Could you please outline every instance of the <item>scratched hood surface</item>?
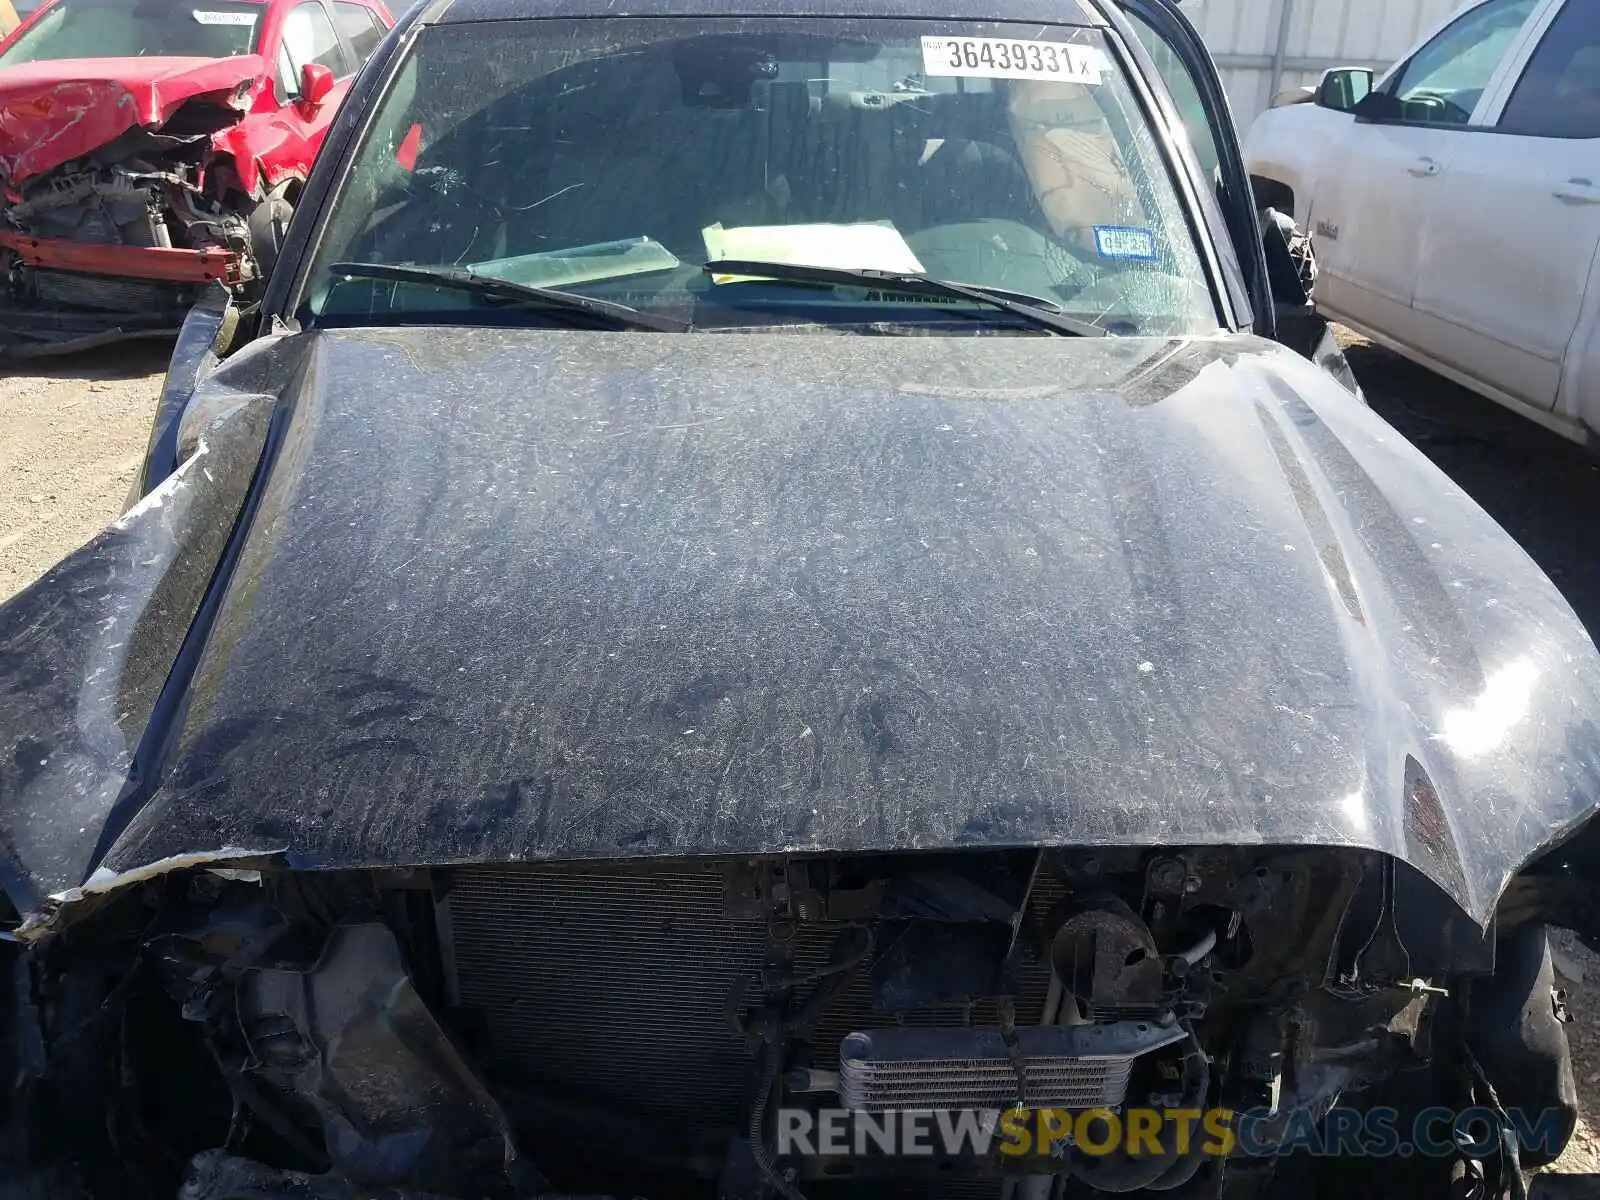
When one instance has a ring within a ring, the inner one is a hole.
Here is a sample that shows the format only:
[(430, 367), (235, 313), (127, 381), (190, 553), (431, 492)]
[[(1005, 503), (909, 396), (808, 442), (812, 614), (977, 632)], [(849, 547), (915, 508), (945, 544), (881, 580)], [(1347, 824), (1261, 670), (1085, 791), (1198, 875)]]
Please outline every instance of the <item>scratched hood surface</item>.
[[(113, 871), (226, 847), (283, 851), (291, 865), (338, 867), (532, 859), (1030, 845), (1281, 843), (1369, 846), (1408, 859), (1481, 920), (1516, 867), (1595, 809), (1600, 669), (1592, 643), (1557, 592), (1500, 528), (1375, 415), (1307, 361), (1249, 338), (1195, 341), (702, 335), (434, 330), (321, 332), (290, 339), (283, 438), (192, 683), (159, 787), (120, 828), (102, 864)], [(1408, 803), (1407, 771), (1433, 784)]]
[(53, 60), (0, 68), (0, 177), (14, 185), (103, 147), (131, 129), (159, 130), (186, 104), (203, 104), (214, 112), (203, 125), (210, 131), (242, 118), (246, 106), (242, 91), (265, 72), (265, 62), (257, 55), (243, 55), (220, 59), (168, 57)]

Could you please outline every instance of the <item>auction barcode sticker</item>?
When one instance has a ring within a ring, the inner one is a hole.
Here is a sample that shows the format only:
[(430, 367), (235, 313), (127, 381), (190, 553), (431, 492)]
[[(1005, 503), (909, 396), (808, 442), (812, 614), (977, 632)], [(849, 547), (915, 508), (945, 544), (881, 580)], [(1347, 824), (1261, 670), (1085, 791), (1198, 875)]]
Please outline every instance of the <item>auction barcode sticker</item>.
[(202, 25), (215, 26), (253, 26), (256, 20), (256, 14), (242, 11), (216, 11), (195, 9), (192, 13), (194, 20)]
[(1015, 79), (1049, 79), (1098, 85), (1110, 63), (1099, 48), (1072, 43), (971, 37), (946, 37), (926, 35), (921, 38), (925, 75)]

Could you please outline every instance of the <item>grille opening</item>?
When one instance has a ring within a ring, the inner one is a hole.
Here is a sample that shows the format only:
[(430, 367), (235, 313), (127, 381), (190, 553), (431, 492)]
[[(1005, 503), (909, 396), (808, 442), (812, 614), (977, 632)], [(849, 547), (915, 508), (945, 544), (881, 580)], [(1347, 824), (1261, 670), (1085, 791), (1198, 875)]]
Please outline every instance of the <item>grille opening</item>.
[[(719, 1170), (731, 1140), (744, 1134), (756, 1062), (729, 1018), (729, 1002), (742, 982), (759, 974), (767, 944), (766, 921), (727, 916), (723, 863), (573, 864), (460, 868), (451, 873), (438, 906), (438, 926), (453, 1024), (494, 1089), (505, 1097), (530, 1155), (555, 1177), (563, 1154), (582, 1160), (585, 1192), (595, 1191), (598, 1149), (586, 1146), (573, 1127), (635, 1124), (694, 1177), (681, 1179), (688, 1195)], [(853, 1031), (907, 1028), (994, 1026), (1000, 1021), (996, 1002), (928, 1005), (897, 1016), (873, 1013), (871, 980), (863, 970), (834, 1001), (790, 1058), (820, 1069), (838, 1069), (840, 1042)], [(846, 924), (802, 920), (794, 933), (795, 972), (801, 976), (827, 966)], [(1049, 980), (1049, 965), (1029, 954), (1023, 965), (1017, 1009), (1019, 1024), (1039, 1020)], [(609, 1192), (671, 1200), (667, 1165), (649, 1145), (639, 1144), (639, 1161), (656, 1160), (646, 1188), (621, 1175), (607, 1183)], [(1061, 884), (1040, 878), (1029, 905), (1040, 917), (1061, 898)], [(906, 1192), (923, 1200), (945, 1193), (926, 1180)], [(998, 1182), (985, 1179), (979, 1193), (951, 1191), (952, 1200), (969, 1194), (998, 1195)], [(873, 1182), (875, 1196), (897, 1194), (898, 1183)], [(817, 1199), (822, 1200), (834, 1184), (816, 1181)], [(838, 1186), (859, 1190), (866, 1181), (838, 1180)], [(561, 1117), (574, 1110), (591, 1115), (575, 1122)]]

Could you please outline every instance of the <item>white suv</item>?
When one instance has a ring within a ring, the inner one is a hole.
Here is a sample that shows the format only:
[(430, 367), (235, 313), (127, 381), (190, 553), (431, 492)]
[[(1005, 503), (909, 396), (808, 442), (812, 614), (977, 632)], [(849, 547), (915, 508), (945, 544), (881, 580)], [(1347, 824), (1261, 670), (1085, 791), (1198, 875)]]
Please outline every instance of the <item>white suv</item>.
[(1600, 238), (1600, 0), (1475, 0), (1374, 83), (1371, 71), (1345, 68), (1326, 73), (1317, 89), (1263, 113), (1250, 128), (1244, 151), (1260, 202), (1288, 211), (1315, 236), (1320, 269), (1316, 300), (1319, 310), (1413, 359), (1578, 441), (1600, 438), (1600, 288), (1593, 279)]

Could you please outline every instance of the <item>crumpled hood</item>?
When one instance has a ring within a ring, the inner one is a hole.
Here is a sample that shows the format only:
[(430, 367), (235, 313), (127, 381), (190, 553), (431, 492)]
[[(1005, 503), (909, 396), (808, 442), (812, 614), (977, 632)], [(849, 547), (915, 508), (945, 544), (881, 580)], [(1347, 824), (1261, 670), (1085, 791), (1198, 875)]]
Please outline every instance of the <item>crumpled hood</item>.
[[(1483, 922), (1510, 873), (1593, 811), (1600, 793), (1600, 659), (1565, 601), (1510, 538), (1400, 436), (1309, 362), (1262, 342), (621, 334), (436, 330), (323, 332), (286, 340), (277, 372), (292, 414), (187, 696), (160, 783), (108, 835), (107, 873), (201, 853), (280, 851), (293, 866), (346, 867), (547, 859), (1029, 845), (1267, 844), (1369, 847), (1411, 862)], [(231, 363), (206, 387), (227, 388)]]
[(57, 60), (0, 68), (0, 177), (15, 185), (101, 147), (135, 127), (155, 131), (172, 119), (182, 105), (197, 101), (219, 110), (234, 109), (239, 120), (245, 113), (247, 87), (263, 74), (266, 62), (258, 55), (243, 55), (222, 59), (165, 57)]

